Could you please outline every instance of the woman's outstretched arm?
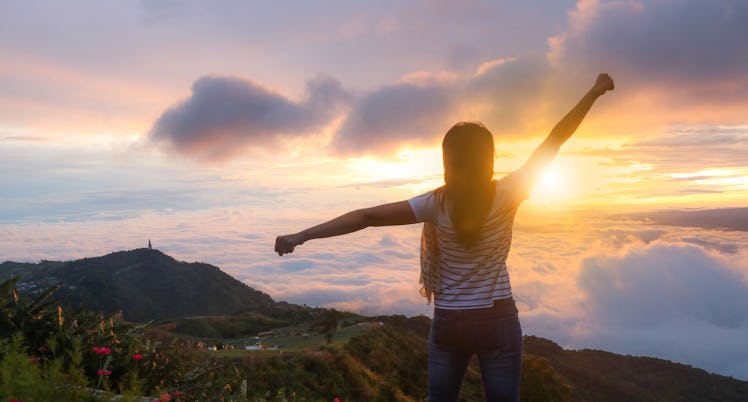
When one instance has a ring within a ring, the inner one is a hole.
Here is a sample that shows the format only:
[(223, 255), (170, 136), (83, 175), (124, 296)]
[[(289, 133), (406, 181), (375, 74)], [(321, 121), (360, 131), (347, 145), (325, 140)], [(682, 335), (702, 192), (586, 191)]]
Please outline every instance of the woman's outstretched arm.
[(565, 143), (577, 129), (592, 106), (597, 99), (606, 92), (614, 89), (614, 83), (612, 78), (606, 73), (598, 74), (596, 81), (592, 87), (572, 109), (555, 125), (550, 133), (540, 146), (535, 150), (524, 166), (529, 168), (533, 177), (537, 177), (543, 169), (557, 154), (561, 145)]
[(357, 231), (372, 226), (391, 226), (417, 223), (417, 220), (407, 200), (352, 211), (326, 222), (294, 234), (278, 236), (275, 243), (275, 251), (280, 255), (293, 252), (295, 247), (311, 239), (337, 236)]

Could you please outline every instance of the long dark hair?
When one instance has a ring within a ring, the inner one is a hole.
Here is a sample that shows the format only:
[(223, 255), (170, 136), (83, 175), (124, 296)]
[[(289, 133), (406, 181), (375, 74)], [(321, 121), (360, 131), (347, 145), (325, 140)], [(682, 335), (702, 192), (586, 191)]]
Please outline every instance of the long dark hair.
[(495, 192), (492, 183), (494, 168), (494, 146), (493, 137), (489, 130), (480, 123), (472, 122), (462, 122), (453, 126), (446, 134), (442, 143), (445, 185), (436, 190), (437, 198), (442, 208), (447, 208), (459, 242), (469, 249), (480, 238), (482, 225), (491, 207)]

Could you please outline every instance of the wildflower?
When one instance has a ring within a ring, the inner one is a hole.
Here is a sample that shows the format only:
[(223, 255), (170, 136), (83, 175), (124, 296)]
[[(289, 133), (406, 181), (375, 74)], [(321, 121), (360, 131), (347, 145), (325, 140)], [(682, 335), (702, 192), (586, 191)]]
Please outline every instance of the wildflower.
[(138, 353), (134, 354), (133, 353), (132, 357), (134, 360), (138, 361), (142, 359), (143, 359), (143, 355)]
[(334, 402), (341, 402), (341, 400), (337, 397), (335, 397), (334, 400)]
[(97, 372), (99, 376), (106, 376), (111, 374), (112, 372), (109, 370), (98, 370)]
[(162, 395), (157, 399), (154, 399), (153, 402), (166, 402), (171, 401), (171, 397), (169, 393), (166, 393)]
[(41, 358), (33, 356), (35, 357), (30, 357), (30, 362), (33, 363), (37, 363), (41, 360), (39, 359)]
[(94, 353), (99, 354), (109, 355), (111, 352), (111, 348), (107, 347), (93, 347), (92, 349)]

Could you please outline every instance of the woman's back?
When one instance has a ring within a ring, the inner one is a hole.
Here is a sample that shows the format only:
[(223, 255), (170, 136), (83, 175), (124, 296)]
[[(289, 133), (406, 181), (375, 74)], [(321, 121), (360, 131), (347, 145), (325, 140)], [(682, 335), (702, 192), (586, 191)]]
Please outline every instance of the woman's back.
[[(494, 300), (508, 298), (512, 295), (506, 263), (512, 237), (512, 225), (517, 208), (526, 197), (525, 185), (521, 179), (521, 172), (517, 171), (493, 182), (495, 193), (492, 204), (482, 224), (479, 236), (475, 242), (469, 246), (460, 241), (458, 233), (455, 229), (449, 212), (450, 208), (439, 200), (439, 192), (435, 190), (413, 198), (409, 202), (417, 219), (434, 225), (436, 237), (438, 242), (434, 256), (436, 267), (439, 271), (439, 284), (434, 296), (436, 307), (446, 309), (462, 309), (490, 307)], [(423, 254), (433, 251), (422, 250)]]

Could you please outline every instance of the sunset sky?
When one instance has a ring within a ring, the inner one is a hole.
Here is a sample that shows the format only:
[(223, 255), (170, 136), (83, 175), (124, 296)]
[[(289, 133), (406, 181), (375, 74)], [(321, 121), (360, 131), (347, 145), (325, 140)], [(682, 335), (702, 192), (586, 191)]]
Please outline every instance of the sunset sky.
[(0, 261), (69, 260), (146, 246), (149, 238), (158, 249), (181, 260), (210, 262), (278, 300), (371, 313), (430, 314), (430, 308), (417, 294), (419, 227), (375, 228), (341, 238), (310, 242), (282, 259), (272, 252), (274, 238), (357, 208), (406, 199), (441, 185), (440, 139), (451, 125), (460, 120), (480, 120), (495, 134), (497, 178), (520, 166), (563, 114), (586, 92), (599, 72), (609, 72), (617, 88), (600, 98), (576, 134), (564, 147), (517, 216), (513, 248), (508, 263), (525, 333), (548, 337), (566, 346), (663, 357), (748, 381), (748, 232), (664, 225), (648, 220), (626, 218), (626, 214), (676, 209), (686, 211), (748, 206), (748, 2), (736, 0), (694, 1), (679, 0), (603, 1), (588, 0), (472, 1), (274, 1), (74, 1), (70, 2), (0, 1)]

